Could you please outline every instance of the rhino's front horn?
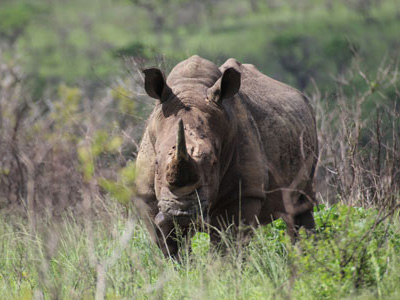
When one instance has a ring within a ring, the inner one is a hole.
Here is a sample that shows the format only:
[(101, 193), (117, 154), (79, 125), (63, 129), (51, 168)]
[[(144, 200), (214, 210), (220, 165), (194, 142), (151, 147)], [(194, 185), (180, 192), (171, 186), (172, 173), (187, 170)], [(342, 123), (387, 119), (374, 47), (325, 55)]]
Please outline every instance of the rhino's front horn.
[(176, 159), (179, 161), (185, 160), (187, 161), (189, 157), (187, 151), (185, 138), (184, 127), (182, 119), (179, 120), (177, 137), (176, 146)]
[(183, 121), (180, 119), (178, 124), (178, 128), (176, 144), (176, 151), (175, 155), (171, 161), (167, 166), (166, 178), (169, 184), (173, 186), (180, 187), (196, 183), (199, 179), (198, 169), (194, 160), (190, 156), (187, 151)]

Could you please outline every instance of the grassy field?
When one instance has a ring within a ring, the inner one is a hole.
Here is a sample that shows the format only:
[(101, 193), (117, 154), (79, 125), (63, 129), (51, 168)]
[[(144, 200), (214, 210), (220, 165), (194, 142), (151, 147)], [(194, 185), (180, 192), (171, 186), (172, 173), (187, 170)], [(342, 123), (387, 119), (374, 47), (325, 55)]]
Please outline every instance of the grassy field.
[(254, 237), (247, 247), (233, 242), (228, 235), (223, 235), (224, 250), (217, 251), (214, 247), (210, 247), (206, 233), (197, 233), (190, 242), (192, 250), (184, 246), (182, 252), (183, 259), (180, 263), (165, 259), (156, 246), (150, 242), (147, 232), (136, 218), (111, 202), (104, 214), (81, 217), (66, 215), (58, 220), (41, 219), (33, 228), (26, 218), (11, 217), (1, 213), (0, 246), (2, 254), (0, 261), (0, 292), (3, 299), (60, 299), (100, 299), (103, 294), (108, 299), (319, 299), (397, 299), (400, 295), (398, 283), (400, 279), (400, 226), (398, 213), (386, 218), (385, 214), (374, 209), (351, 208), (344, 205), (320, 206), (315, 214), (317, 225), (316, 234), (311, 236), (303, 235), (295, 245), (291, 244), (285, 233), (285, 224), (280, 221), (255, 231)]

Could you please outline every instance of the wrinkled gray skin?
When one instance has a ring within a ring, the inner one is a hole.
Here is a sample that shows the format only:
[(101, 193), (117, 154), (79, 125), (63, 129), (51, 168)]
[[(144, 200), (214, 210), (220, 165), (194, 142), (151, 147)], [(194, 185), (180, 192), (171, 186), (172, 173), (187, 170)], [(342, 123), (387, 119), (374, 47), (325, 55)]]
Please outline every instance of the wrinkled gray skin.
[(174, 237), (174, 222), (184, 230), (201, 218), (213, 226), (220, 229), (231, 223), (255, 226), (269, 223), (274, 219), (281, 217), (289, 224), (289, 233), (293, 234), (300, 225), (310, 229), (314, 227), (312, 211), (315, 200), (313, 180), (318, 151), (315, 118), (313, 110), (305, 97), (298, 91), (261, 73), (252, 65), (242, 64), (231, 58), (219, 68), (211, 62), (198, 56), (193, 56), (177, 65), (171, 72), (166, 82), (158, 69), (144, 70), (146, 92), (158, 101), (148, 121), (137, 158), (137, 192), (154, 227), (153, 236), (165, 255), (176, 255), (178, 250)]

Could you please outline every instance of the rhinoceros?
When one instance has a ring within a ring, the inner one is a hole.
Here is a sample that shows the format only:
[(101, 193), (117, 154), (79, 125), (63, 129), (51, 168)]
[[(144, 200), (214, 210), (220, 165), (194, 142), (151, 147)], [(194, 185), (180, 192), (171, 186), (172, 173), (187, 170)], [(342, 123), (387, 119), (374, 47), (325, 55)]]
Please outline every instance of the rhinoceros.
[(165, 255), (176, 255), (179, 247), (173, 235), (178, 225), (182, 232), (200, 220), (220, 230), (230, 224), (254, 226), (267, 224), (278, 218), (284, 218), (292, 235), (301, 226), (311, 230), (314, 226), (313, 207), (316, 203), (313, 181), (318, 154), (315, 114), (307, 98), (297, 90), (265, 75), (252, 65), (242, 64), (233, 58), (229, 59), (219, 68), (213, 63), (198, 56), (193, 56), (175, 65), (166, 80), (159, 68), (144, 69), (144, 87), (147, 95), (158, 100), (147, 122), (136, 161), (137, 170), (136, 189), (138, 197), (145, 205), (146, 213), (155, 229), (153, 236)]

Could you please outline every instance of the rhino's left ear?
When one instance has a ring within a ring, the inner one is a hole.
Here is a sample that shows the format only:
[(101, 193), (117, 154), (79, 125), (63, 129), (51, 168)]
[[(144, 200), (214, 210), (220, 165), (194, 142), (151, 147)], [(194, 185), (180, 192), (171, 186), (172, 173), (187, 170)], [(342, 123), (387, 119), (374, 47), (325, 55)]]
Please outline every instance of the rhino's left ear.
[(159, 69), (155, 68), (151, 68), (143, 70), (143, 72), (145, 76), (144, 85), (146, 93), (151, 97), (159, 100), (162, 101), (162, 97), (165, 92), (168, 88), (163, 74)]
[(219, 78), (212, 87), (207, 90), (207, 98), (217, 103), (221, 103), (223, 99), (231, 98), (239, 91), (241, 83), (241, 74), (236, 69), (232, 68), (227, 68), (224, 72), (220, 79)]

